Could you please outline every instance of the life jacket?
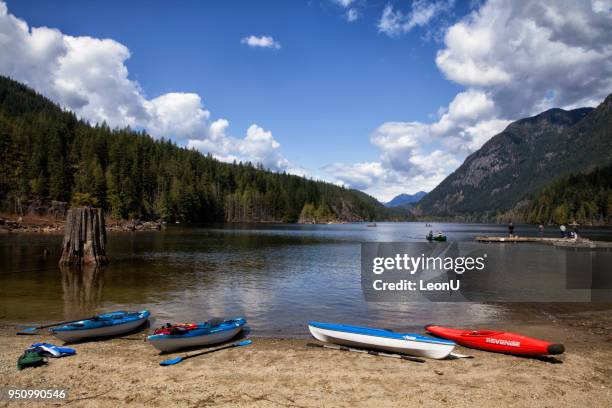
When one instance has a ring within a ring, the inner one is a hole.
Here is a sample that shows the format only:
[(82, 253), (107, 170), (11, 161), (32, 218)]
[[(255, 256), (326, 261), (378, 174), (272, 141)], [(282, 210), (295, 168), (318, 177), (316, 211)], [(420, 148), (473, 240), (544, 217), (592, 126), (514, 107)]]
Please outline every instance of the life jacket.
[(37, 367), (43, 365), (47, 363), (47, 359), (39, 354), (38, 352), (30, 350), (26, 350), (19, 358), (17, 362), (17, 370), (21, 370), (28, 367)]
[(58, 357), (70, 356), (76, 354), (76, 350), (66, 347), (59, 347), (52, 344), (46, 343), (35, 343), (30, 346), (26, 351), (32, 351), (36, 352), (42, 356), (47, 357), (60, 358)]
[(193, 323), (179, 323), (174, 325), (167, 323), (166, 325), (159, 328), (154, 331), (154, 334), (158, 334), (177, 335), (184, 334), (191, 330), (197, 329), (199, 326)]

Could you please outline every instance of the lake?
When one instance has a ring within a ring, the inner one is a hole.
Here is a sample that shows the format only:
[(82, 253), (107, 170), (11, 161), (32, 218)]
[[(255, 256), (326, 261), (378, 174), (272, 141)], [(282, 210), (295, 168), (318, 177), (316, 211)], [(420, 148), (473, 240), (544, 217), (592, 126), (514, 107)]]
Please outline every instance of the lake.
[[(360, 242), (422, 242), (429, 229), (445, 231), (450, 241), (472, 241), (475, 235), (508, 233), (505, 225), (438, 223), (426, 228), (424, 223), (378, 223), (375, 228), (363, 224), (326, 225), (264, 224), (230, 224), (214, 226), (190, 226), (172, 225), (161, 232), (109, 233), (107, 252), (112, 264), (102, 270), (88, 269), (82, 275), (57, 267), (62, 236), (58, 235), (8, 233), (0, 235), (0, 319), (15, 322), (44, 322), (91, 315), (96, 312), (123, 309), (150, 309), (159, 324), (169, 321), (202, 321), (214, 316), (245, 316), (254, 335), (277, 336), (300, 336), (307, 333), (307, 321), (315, 320), (398, 329), (419, 329), (427, 323), (473, 326), (514, 318), (517, 306), (471, 303), (365, 303), (360, 280)], [(593, 239), (612, 241), (611, 230), (592, 228), (580, 232)], [(514, 233), (521, 235), (538, 235), (537, 227), (517, 225)], [(545, 236), (558, 236), (558, 228), (550, 227), (545, 232)], [(52, 253), (43, 257), (44, 248)]]

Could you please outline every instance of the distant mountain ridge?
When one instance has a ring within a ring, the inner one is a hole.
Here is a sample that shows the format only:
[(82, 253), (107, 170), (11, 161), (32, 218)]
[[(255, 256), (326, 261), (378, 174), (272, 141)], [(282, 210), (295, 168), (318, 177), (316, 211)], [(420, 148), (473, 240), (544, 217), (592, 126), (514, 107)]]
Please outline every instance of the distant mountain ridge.
[(462, 165), (419, 202), (414, 213), (420, 215), (485, 220), (497, 214), (509, 211), (522, 202), (527, 202), (539, 191), (561, 177), (574, 173), (588, 172), (595, 168), (612, 164), (612, 93), (596, 108), (581, 108), (568, 111), (560, 109), (551, 109), (538, 115), (513, 122), (503, 131), (489, 140), (477, 151), (468, 156)]
[(420, 191), (414, 194), (407, 194), (403, 193), (398, 195), (388, 202), (384, 204), (388, 208), (405, 206), (414, 204), (420, 201), (423, 197), (427, 195), (427, 193), (423, 191)]

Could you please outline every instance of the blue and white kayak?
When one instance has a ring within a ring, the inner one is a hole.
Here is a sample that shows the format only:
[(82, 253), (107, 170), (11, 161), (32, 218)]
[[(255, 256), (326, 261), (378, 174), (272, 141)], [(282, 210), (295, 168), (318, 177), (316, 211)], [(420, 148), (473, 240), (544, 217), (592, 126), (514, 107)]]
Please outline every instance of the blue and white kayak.
[(401, 353), (410, 355), (435, 359), (442, 359), (448, 356), (456, 346), (456, 342), (410, 333), (398, 333), (386, 330), (316, 322), (309, 322), (309, 329), (312, 335), (319, 341), (353, 347), (382, 350), (395, 353)]
[(133, 312), (119, 311), (99, 315), (93, 318), (72, 323), (60, 327), (48, 329), (54, 336), (66, 342), (74, 342), (90, 338), (112, 336), (123, 334), (132, 331), (146, 322), (150, 315), (150, 311)]
[(170, 326), (167, 331), (164, 327), (156, 331), (156, 333), (147, 337), (147, 341), (151, 343), (154, 347), (163, 352), (169, 352), (188, 347), (199, 347), (212, 345), (224, 342), (233, 338), (242, 330), (246, 323), (245, 318), (236, 318), (217, 322), (210, 322)]

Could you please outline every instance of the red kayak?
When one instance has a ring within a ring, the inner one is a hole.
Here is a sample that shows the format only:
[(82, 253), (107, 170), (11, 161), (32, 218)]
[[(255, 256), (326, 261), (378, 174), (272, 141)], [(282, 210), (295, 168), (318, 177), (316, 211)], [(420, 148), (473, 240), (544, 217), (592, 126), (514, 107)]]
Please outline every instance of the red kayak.
[(429, 325), (424, 328), (436, 336), (454, 341), (459, 344), (466, 347), (483, 350), (507, 354), (539, 356), (544, 355), (553, 355), (562, 354), (565, 349), (563, 344), (553, 343), (508, 332), (485, 330), (460, 330), (433, 325)]

